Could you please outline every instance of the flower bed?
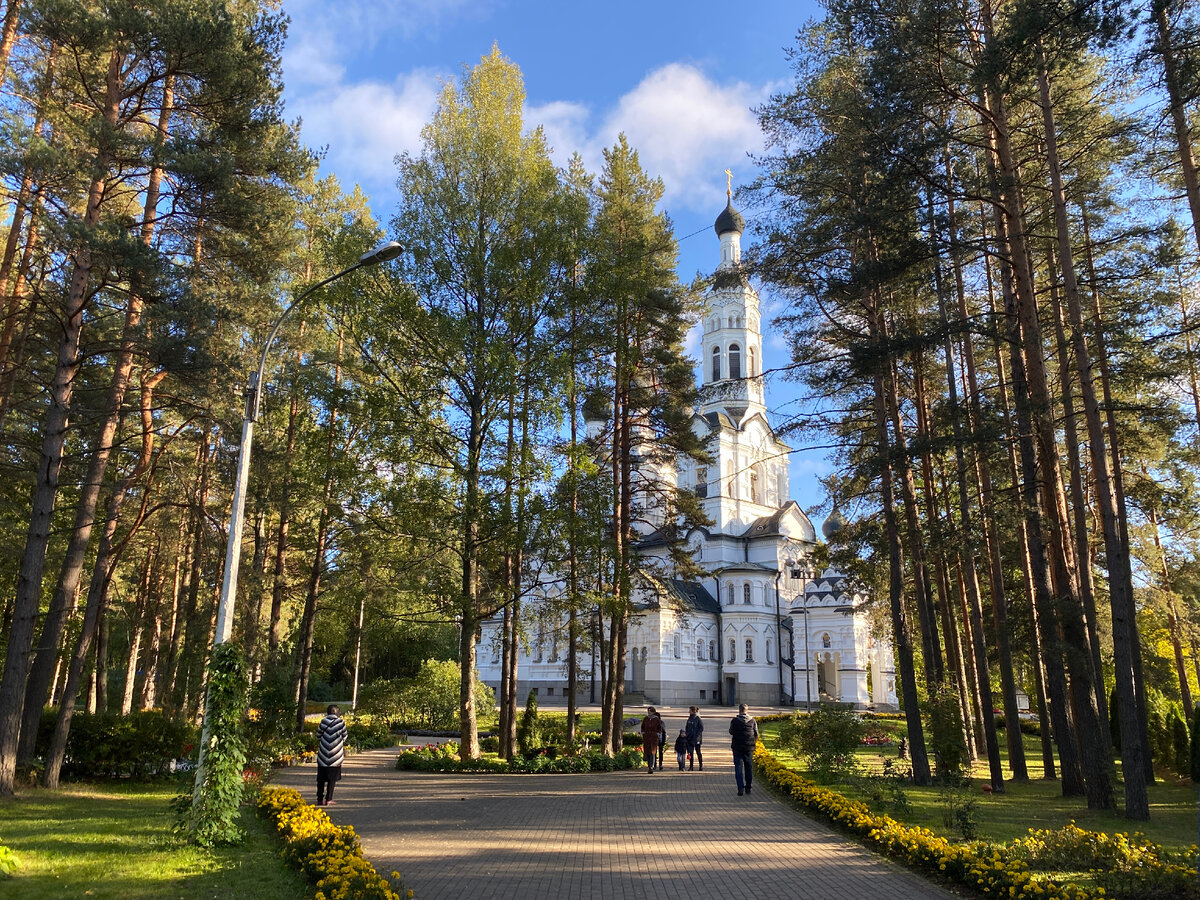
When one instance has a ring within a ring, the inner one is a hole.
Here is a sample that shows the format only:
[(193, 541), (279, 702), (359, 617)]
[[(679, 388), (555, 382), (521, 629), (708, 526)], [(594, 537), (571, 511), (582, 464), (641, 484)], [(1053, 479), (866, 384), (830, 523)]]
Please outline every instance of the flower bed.
[(403, 894), (399, 873), (392, 872), (390, 879), (380, 875), (362, 855), (360, 841), (353, 828), (334, 824), (323, 811), (308, 805), (296, 790), (269, 787), (260, 793), (257, 803), (258, 814), (269, 819), (284, 842), (283, 858), (302, 872), (316, 887), (315, 900), (400, 900), (413, 897), (411, 890)]
[(1096, 900), (1115, 897), (1114, 890), (1092, 889), (1033, 876), (1028, 869), (1041, 858), (1050, 861), (1065, 842), (1075, 849), (1085, 845), (1102, 851), (1092, 855), (1093, 865), (1081, 864), (1077, 853), (1074, 864), (1081, 870), (1091, 869), (1101, 878), (1115, 869), (1126, 874), (1137, 869), (1137, 881), (1125, 895), (1143, 898), (1200, 897), (1193, 873), (1147, 842), (1120, 835), (1109, 836), (1082, 831), (1072, 826), (1059, 832), (1031, 832), (1031, 837), (1008, 846), (984, 843), (955, 844), (924, 828), (905, 826), (887, 816), (876, 815), (865, 804), (847, 798), (798, 775), (775, 759), (760, 743), (755, 753), (755, 766), (771, 785), (810, 811), (863, 839), (869, 846), (916, 869), (960, 883), (984, 893), (1022, 900)]
[(400, 751), (395, 768), (402, 770), (436, 772), (470, 772), (500, 774), (571, 774), (637, 768), (643, 764), (644, 759), (640, 750), (624, 749), (614, 757), (607, 757), (598, 751), (572, 756), (543, 753), (530, 758), (518, 757), (510, 760), (488, 757), (461, 759), (459, 753), (459, 745), (453, 741), (440, 744), (429, 744), (415, 749)]

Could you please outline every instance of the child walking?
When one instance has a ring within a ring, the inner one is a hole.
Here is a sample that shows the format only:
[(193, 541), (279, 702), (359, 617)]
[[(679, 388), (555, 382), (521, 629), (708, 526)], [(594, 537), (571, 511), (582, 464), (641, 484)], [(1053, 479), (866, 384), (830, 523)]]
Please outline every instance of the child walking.
[(684, 771), (688, 748), (685, 730), (681, 729), (677, 738), (674, 744), (674, 748), (677, 758), (678, 764), (680, 771)]

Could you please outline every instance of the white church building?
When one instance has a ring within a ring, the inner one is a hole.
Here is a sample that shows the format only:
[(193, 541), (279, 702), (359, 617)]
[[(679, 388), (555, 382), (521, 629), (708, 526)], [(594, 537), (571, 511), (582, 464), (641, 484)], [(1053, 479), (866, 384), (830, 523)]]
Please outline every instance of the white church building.
[[(706, 303), (703, 322), (701, 402), (692, 427), (705, 442), (711, 461), (704, 465), (682, 456), (676, 466), (654, 473), (681, 489), (694, 490), (711, 524), (693, 529), (687, 539), (693, 558), (707, 576), (691, 581), (665, 580), (639, 572), (629, 633), (625, 683), (627, 707), (643, 702), (674, 706), (726, 704), (816, 706), (820, 701), (879, 708), (896, 707), (894, 663), (890, 641), (873, 633), (862, 607), (865, 600), (836, 570), (816, 571), (809, 559), (818, 540), (811, 522), (789, 494), (789, 448), (776, 435), (768, 419), (762, 372), (763, 338), (758, 296), (740, 270), (740, 240), (746, 222), (730, 201), (715, 222), (721, 256)], [(534, 690), (540, 704), (566, 703), (566, 623), (547, 622), (534, 601), (525, 611), (542, 625), (518, 653), (518, 699)], [(500, 616), (483, 622), (477, 656), (479, 679), (498, 690), (501, 675)], [(599, 702), (600, 683), (595, 660), (582, 657), (578, 702)], [(643, 560), (666, 554), (666, 545), (652, 533), (645, 536), (637, 549)], [(589, 435), (601, 432), (604, 422), (587, 422)], [(837, 525), (826, 520), (826, 538)]]

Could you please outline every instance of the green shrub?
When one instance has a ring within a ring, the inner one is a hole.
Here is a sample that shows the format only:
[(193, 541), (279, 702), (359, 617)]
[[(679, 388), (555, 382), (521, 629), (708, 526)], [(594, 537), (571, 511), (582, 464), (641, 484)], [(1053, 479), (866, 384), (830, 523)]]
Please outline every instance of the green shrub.
[(1194, 706), (1190, 745), (1189, 772), (1192, 781), (1200, 784), (1200, 705)]
[(538, 714), (538, 707), (536, 695), (531, 688), (524, 710), (516, 728), (516, 736), (519, 753), (524, 756), (529, 756), (536, 752), (542, 743), (542, 734)]
[(505, 773), (510, 774), (562, 774), (607, 771), (640, 767), (645, 761), (639, 750), (622, 750), (614, 757), (607, 757), (598, 751), (572, 756), (558, 756), (545, 752), (538, 752), (526, 757), (521, 756), (508, 760), (485, 757), (476, 760), (459, 758), (459, 744), (452, 741), (401, 751), (395, 768), (408, 771)]
[(950, 781), (962, 775), (967, 763), (967, 755), (964, 740), (963, 725), (958, 694), (948, 685), (943, 685), (935, 690), (931, 689), (929, 700), (930, 746), (936, 760), (938, 777)]
[(401, 679), (378, 679), (361, 687), (359, 693), (358, 711), (363, 714), (379, 717), (392, 724), (402, 723), (405, 709), (403, 702), (403, 683)]
[(351, 715), (347, 717), (347, 745), (357, 751), (395, 746), (396, 741), (387, 722), (370, 716)]
[[(423, 662), (417, 674), (410, 679), (403, 680), (397, 690), (389, 686), (380, 685), (377, 693), (368, 690), (364, 711), (381, 714), (409, 729), (455, 730), (459, 727), (460, 671), (458, 663), (448, 660), (441, 661), (429, 659)], [(494, 694), (490, 687), (476, 680), (474, 690), (474, 701), (477, 710), (491, 710), (495, 705)]]
[(18, 867), (18, 859), (11, 849), (0, 844), (0, 876), (7, 877), (12, 876)]
[(1181, 708), (1177, 707), (1173, 712), (1171, 723), (1173, 751), (1172, 758), (1173, 769), (1181, 776), (1187, 777), (1189, 773), (1190, 761), (1190, 753), (1188, 728)]
[(808, 714), (796, 713), (784, 721), (780, 728), (780, 742), (803, 758), (811, 772), (821, 781), (831, 780), (851, 773), (856, 769), (855, 752), (861, 743), (865, 728), (862, 718), (850, 709), (837, 706), (822, 706)]
[[(64, 780), (87, 780), (116, 777), (144, 779), (167, 774), (175, 760), (192, 756), (198, 737), (197, 729), (188, 723), (167, 717), (161, 710), (147, 710), (130, 715), (77, 713), (73, 716), (61, 775)], [(42, 715), (36, 753), (44, 758), (48, 750), (57, 712), (50, 708)]]
[(236, 823), (245, 783), (243, 778), (246, 749), (242, 728), (246, 707), (248, 688), (245, 659), (239, 646), (231, 641), (214, 646), (209, 665), (206, 704), (208, 739), (203, 751), (195, 789), (189, 798), (186, 794), (175, 807), (183, 814), (180, 824), (196, 844), (206, 847), (239, 842), (244, 834)]

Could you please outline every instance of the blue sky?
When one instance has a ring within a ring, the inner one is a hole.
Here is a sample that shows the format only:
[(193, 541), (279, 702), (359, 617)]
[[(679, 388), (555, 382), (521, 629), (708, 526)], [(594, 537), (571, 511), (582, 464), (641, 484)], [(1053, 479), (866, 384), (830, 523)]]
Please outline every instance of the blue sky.
[[(663, 179), (666, 189), (663, 204), (680, 238), (680, 277), (686, 281), (699, 271), (709, 273), (719, 260), (719, 246), (711, 225), (725, 204), (725, 168), (733, 170), (735, 188), (754, 177), (749, 155), (762, 149), (762, 136), (751, 109), (788, 83), (791, 74), (785, 53), (802, 24), (821, 13), (814, 0), (774, 0), (743, 4), (705, 0), (589, 3), (515, 0), (284, 0), (283, 9), (292, 18), (284, 60), (286, 115), (303, 119), (304, 142), (325, 149), (324, 172), (337, 174), (346, 189), (361, 184), (379, 221), (388, 222), (397, 203), (393, 157), (404, 150), (420, 152), (420, 129), (431, 117), (441, 85), (478, 61), (494, 44), (523, 71), (527, 95), (526, 122), (543, 126), (557, 162), (564, 163), (577, 150), (593, 172), (601, 168), (601, 153), (623, 131), (638, 151), (644, 170)], [(823, 451), (799, 451), (791, 461), (791, 494), (806, 508), (825, 499), (813, 475), (827, 471)], [(797, 388), (777, 378), (767, 382), (768, 401), (778, 418), (795, 412)], [(767, 333), (763, 361), (768, 370), (787, 361), (781, 336)], [(762, 292), (765, 331), (778, 307), (768, 292)], [(750, 227), (743, 245), (753, 242), (753, 210), (742, 207)]]

